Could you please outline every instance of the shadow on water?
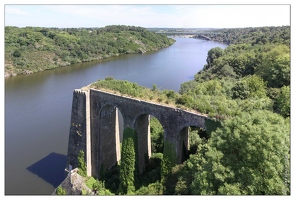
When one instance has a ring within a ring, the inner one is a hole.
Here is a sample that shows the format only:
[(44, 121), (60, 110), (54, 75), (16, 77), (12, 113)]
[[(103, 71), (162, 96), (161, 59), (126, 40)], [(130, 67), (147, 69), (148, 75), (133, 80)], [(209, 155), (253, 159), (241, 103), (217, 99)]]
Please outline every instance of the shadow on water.
[(60, 154), (53, 152), (48, 155), (42, 159), (27, 168), (27, 170), (38, 176), (55, 187), (55, 188), (58, 187), (65, 177), (65, 172), (67, 157), (68, 156)]

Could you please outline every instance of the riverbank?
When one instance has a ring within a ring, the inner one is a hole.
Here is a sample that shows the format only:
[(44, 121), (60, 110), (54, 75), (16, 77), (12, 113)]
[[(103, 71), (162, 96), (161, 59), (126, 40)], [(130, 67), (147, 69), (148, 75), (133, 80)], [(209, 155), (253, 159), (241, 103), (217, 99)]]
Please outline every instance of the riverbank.
[(100, 60), (126, 54), (141, 54), (159, 50), (168, 47), (176, 41), (163, 35), (152, 32), (140, 27), (128, 26), (108, 26), (103, 28), (87, 28), (60, 29), (36, 27), (16, 28), (18, 27), (5, 27), (5, 77), (15, 76), (21, 74), (30, 74), (47, 70), (68, 66), (72, 64)]

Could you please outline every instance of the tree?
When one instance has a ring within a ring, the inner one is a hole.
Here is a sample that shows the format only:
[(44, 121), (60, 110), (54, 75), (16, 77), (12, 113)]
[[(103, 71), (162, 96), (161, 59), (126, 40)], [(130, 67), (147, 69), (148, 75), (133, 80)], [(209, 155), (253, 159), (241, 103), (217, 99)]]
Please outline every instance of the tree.
[[(203, 140), (200, 140), (202, 138), (200, 138), (197, 146), (197, 150), (195, 154), (191, 154), (189, 159), (184, 163), (185, 167), (186, 170), (183, 170), (183, 174), (182, 176), (186, 174), (186, 182), (189, 183), (190, 187), (188, 189), (190, 190), (190, 194), (210, 194), (209, 192), (204, 193), (202, 187), (209, 188), (209, 187), (208, 183), (206, 178), (205, 180), (204, 174), (200, 173), (202, 172), (209, 171), (204, 167), (208, 166), (208, 163), (206, 154), (208, 151), (208, 146), (207, 141)], [(199, 182), (202, 181), (202, 183)]]
[(79, 168), (78, 172), (81, 176), (85, 177), (87, 176), (86, 165), (84, 158), (84, 151), (80, 150), (78, 156), (78, 170)]
[(251, 75), (243, 78), (243, 80), (245, 80), (246, 81), (249, 88), (250, 93), (250, 97), (255, 98), (266, 98), (267, 94), (266, 87), (266, 85), (262, 78), (256, 75)]
[(211, 80), (204, 82), (198, 84), (194, 89), (195, 89), (195, 93), (198, 95), (200, 94), (213, 96), (220, 95), (221, 93), (222, 87), (220, 81), (215, 79), (216, 80)]
[(198, 84), (198, 82), (194, 80), (186, 82), (185, 82), (180, 85), (179, 95), (180, 94), (182, 94), (194, 91), (195, 88)]
[(207, 162), (201, 169), (195, 173), (192, 185), (193, 189), (193, 193), (202, 194), (225, 194), (236, 195), (240, 194), (245, 195), (259, 195), (263, 194), (268, 195), (285, 195), (290, 194), (290, 123), (280, 116), (269, 111), (255, 111), (251, 113), (244, 113), (239, 116), (226, 120), (222, 123), (222, 127), (213, 132), (208, 144), (208, 152), (205, 154)]
[(290, 86), (283, 86), (281, 89), (281, 91), (278, 97), (277, 104), (278, 107), (282, 116), (287, 117), (291, 116), (290, 115)]
[(232, 89), (233, 98), (235, 99), (240, 98), (238, 99), (257, 98), (266, 98), (267, 96), (266, 85), (262, 78), (259, 78), (261, 77), (254, 75), (249, 76), (245, 77), (235, 84), (235, 85)]
[(269, 87), (280, 87), (290, 85), (290, 47), (289, 47), (285, 45), (278, 45), (274, 47), (271, 47), (271, 50), (267, 51), (268, 52), (262, 54), (262, 62), (261, 66), (257, 67), (256, 70), (256, 74), (261, 76), (267, 83)]
[(210, 49), (208, 52), (206, 62), (207, 60), (208, 68), (210, 68), (214, 60), (218, 58), (223, 55), (224, 52), (222, 48), (218, 47), (217, 47)]
[(236, 78), (237, 76), (233, 69), (233, 67), (229, 66), (231, 65), (225, 64), (221, 69), (219, 72), (219, 75), (222, 77), (227, 77)]
[(61, 185), (57, 187), (56, 192), (57, 195), (67, 195), (67, 193), (65, 189), (63, 188), (62, 187)]
[(240, 81), (235, 84), (235, 85), (232, 89), (232, 98), (235, 99), (247, 99), (249, 97), (250, 93), (250, 91), (248, 85), (246, 81)]
[(197, 151), (199, 146), (203, 143), (204, 143), (205, 139), (206, 138), (201, 138), (199, 134), (205, 133), (206, 132), (201, 129), (197, 129), (195, 130), (191, 130), (189, 136), (189, 150), (190, 154), (195, 154)]
[(134, 181), (135, 171), (135, 164), (136, 160), (135, 155), (135, 131), (132, 129), (129, 128), (125, 129), (123, 134), (122, 151), (121, 155), (120, 172), (120, 182), (119, 191), (124, 194), (133, 194), (135, 191)]
[(151, 149), (152, 153), (164, 152), (163, 151), (163, 143), (164, 131), (162, 126), (160, 122), (154, 117), (152, 117), (150, 121), (150, 125), (151, 143)]
[(109, 190), (105, 188), (105, 186), (104, 182), (98, 181), (100, 180), (95, 180), (90, 188), (98, 195), (112, 195), (112, 194)]
[(163, 193), (163, 188), (162, 184), (158, 181), (154, 182), (156, 183), (152, 183), (145, 187), (143, 186), (138, 190), (136, 191), (136, 195), (162, 195)]

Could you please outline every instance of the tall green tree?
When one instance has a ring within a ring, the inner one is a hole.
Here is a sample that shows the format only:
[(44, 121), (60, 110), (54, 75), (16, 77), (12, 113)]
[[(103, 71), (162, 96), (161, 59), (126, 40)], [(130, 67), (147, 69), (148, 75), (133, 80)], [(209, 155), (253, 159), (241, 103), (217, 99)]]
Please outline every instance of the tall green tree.
[(266, 84), (265, 83), (261, 77), (254, 75), (250, 76), (247, 76), (243, 78), (235, 84), (232, 90), (233, 95), (232, 96), (234, 99), (239, 98), (239, 99), (256, 98), (266, 98), (267, 96)]
[(222, 48), (218, 47), (217, 47), (210, 49), (208, 52), (206, 62), (207, 60), (207, 66), (204, 68), (210, 68), (214, 60), (218, 58), (224, 54), (222, 53), (224, 53)]
[(134, 181), (135, 177), (135, 164), (136, 160), (135, 147), (135, 131), (132, 129), (128, 128), (124, 130), (123, 137), (120, 168), (120, 185), (119, 192), (125, 194), (133, 194), (135, 191)]
[(164, 132), (163, 128), (161, 124), (157, 118), (153, 117), (152, 117), (150, 121), (150, 125), (151, 139), (151, 149), (152, 153), (163, 153), (163, 149), (164, 141), (163, 143)]
[(207, 163), (201, 167), (201, 169), (195, 173), (191, 191), (195, 194), (207, 194), (254, 195), (286, 195), (290, 193), (290, 123), (282, 117), (269, 111), (255, 111), (251, 113), (244, 113), (231, 119), (226, 120), (222, 123), (222, 127), (213, 132), (208, 144), (208, 151), (205, 155)]
[(195, 92), (198, 96), (200, 94), (213, 96), (221, 94), (222, 88), (221, 84), (219, 80), (208, 80), (210, 81), (203, 82), (199, 84), (195, 87)]
[(262, 54), (262, 59), (261, 66), (257, 67), (256, 70), (256, 74), (261, 76), (267, 83), (269, 87), (280, 87), (290, 85), (290, 47), (289, 47), (285, 45), (276, 45), (278, 46), (273, 46), (270, 51), (268, 51)]
[(277, 105), (280, 111), (278, 111), (282, 114), (281, 115), (285, 117), (289, 117), (290, 115), (290, 86), (283, 86), (281, 89), (281, 91), (278, 97), (277, 101)]

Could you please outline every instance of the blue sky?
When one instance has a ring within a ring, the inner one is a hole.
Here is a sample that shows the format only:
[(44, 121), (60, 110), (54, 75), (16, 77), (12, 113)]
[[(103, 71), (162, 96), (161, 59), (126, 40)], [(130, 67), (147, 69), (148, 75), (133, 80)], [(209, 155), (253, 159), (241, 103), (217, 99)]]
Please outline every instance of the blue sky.
[(52, 4), (42, 5), (38, 4), (32, 5), (5, 5), (4, 15), (5, 17), (5, 26), (14, 26), (23, 27), (28, 26), (51, 27), (67, 28), (72, 27), (103, 27), (107, 25), (131, 25), (145, 27), (187, 28), (226, 28), (249, 27), (274, 26), (290, 25), (290, 5), (232, 5), (234, 4), (226, 5), (209, 5), (185, 4), (181, 5), (177, 4), (163, 4), (159, 5), (153, 4), (146, 4), (142, 5), (136, 4), (119, 4), (81, 5), (81, 0), (79, 4), (66, 5)]

